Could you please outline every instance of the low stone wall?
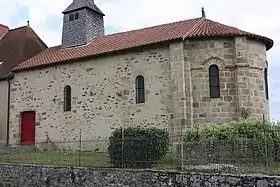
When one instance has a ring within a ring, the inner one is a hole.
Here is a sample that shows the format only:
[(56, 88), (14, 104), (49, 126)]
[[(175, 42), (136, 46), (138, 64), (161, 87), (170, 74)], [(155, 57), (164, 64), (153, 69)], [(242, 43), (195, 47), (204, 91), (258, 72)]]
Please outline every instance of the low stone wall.
[(234, 175), (212, 174), (179, 173), (177, 172), (164, 172), (145, 170), (127, 170), (105, 169), (70, 168), (64, 167), (34, 166), (23, 165), (1, 164), (0, 167), (0, 186), (39, 187), (58, 187), (62, 186), (73, 187), (85, 186), (90, 187), (115, 187), (119, 186), (126, 187), (181, 187), (185, 186), (192, 187), (200, 187), (204, 186), (211, 187), (217, 186), (228, 187), (234, 186), (243, 187), (257, 187), (280, 186), (280, 177), (273, 177), (257, 175)]

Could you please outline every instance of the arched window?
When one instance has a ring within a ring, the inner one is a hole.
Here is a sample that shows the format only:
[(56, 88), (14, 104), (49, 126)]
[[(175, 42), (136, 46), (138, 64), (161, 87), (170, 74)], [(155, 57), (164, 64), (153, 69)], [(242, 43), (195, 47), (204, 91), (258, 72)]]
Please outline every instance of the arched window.
[(264, 84), (265, 88), (265, 94), (267, 101), (269, 99), (268, 86), (268, 75), (267, 68), (265, 68), (264, 71), (264, 80), (265, 86)]
[(137, 105), (139, 103), (145, 103), (145, 84), (144, 77), (140, 75), (136, 77), (136, 101)]
[(64, 92), (64, 111), (71, 111), (71, 88), (68, 84), (66, 87), (65, 85)]
[(210, 98), (220, 98), (220, 86), (219, 73), (219, 69), (217, 65), (211, 65), (209, 68), (209, 80), (210, 94)]

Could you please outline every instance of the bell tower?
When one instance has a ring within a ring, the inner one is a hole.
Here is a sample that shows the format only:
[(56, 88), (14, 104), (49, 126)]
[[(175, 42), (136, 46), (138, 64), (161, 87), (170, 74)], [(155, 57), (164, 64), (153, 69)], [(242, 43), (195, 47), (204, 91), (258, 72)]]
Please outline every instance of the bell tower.
[(103, 17), (105, 16), (103, 12), (95, 5), (94, 0), (74, 0), (63, 12), (64, 16), (63, 20), (62, 39), (62, 48), (68, 48), (87, 44), (92, 41), (96, 37), (104, 35), (105, 31), (104, 26), (104, 21)]

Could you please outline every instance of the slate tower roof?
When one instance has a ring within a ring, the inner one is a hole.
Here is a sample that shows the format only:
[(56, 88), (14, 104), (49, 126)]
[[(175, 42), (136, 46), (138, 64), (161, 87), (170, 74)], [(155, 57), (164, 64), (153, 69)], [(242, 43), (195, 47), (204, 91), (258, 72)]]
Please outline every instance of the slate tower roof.
[(94, 0), (74, 0), (73, 3), (70, 4), (63, 12), (64, 14), (69, 12), (84, 8), (87, 8), (92, 10), (103, 15), (104, 16), (106, 15), (95, 5)]

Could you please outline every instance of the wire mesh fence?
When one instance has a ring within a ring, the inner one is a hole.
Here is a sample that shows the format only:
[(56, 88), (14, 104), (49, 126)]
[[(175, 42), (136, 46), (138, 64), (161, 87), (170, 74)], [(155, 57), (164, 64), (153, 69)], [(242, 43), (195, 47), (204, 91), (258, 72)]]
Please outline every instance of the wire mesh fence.
[(271, 144), (265, 145), (253, 139), (242, 139), (238, 141), (229, 141), (221, 140), (214, 142), (188, 142), (184, 143), (184, 149), (182, 162), (184, 167), (183, 170), (194, 171), (215, 172), (238, 173), (258, 173), (276, 175), (280, 174), (280, 145), (275, 146)]
[(108, 141), (106, 139), (102, 140), (98, 140), (76, 141), (54, 142), (48, 142), (38, 143), (34, 146), (11, 145), (8, 147), (4, 147), (0, 148), (0, 162), (5, 163), (33, 164), (44, 165), (70, 166), (91, 167), (108, 167), (109, 160), (108, 153), (106, 147)]
[[(118, 163), (112, 161), (114, 153), (108, 151), (109, 139), (89, 140), (82, 140), (82, 138), (78, 141), (50, 142), (38, 143), (34, 146), (11, 145), (7, 147), (3, 145), (0, 149), (0, 163), (7, 163), (29, 164), (44, 165), (67, 166), (107, 168), (113, 167), (118, 168), (146, 168), (170, 170), (177, 170), (207, 172), (252, 173), (260, 173), (274, 175), (279, 175), (280, 171), (280, 140), (265, 136), (265, 132), (263, 132), (261, 142), (259, 137), (245, 138), (230, 140), (222, 140), (196, 141), (184, 141), (183, 137), (181, 142), (173, 142), (178, 137), (170, 137), (170, 142), (169, 149), (163, 157), (159, 158), (155, 158), (151, 156), (152, 149), (146, 139), (128, 139), (124, 137), (118, 141), (123, 146), (118, 159)], [(272, 132), (277, 135), (280, 135), (280, 131), (276, 130)]]

